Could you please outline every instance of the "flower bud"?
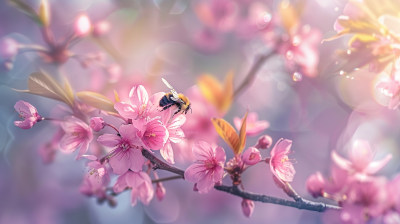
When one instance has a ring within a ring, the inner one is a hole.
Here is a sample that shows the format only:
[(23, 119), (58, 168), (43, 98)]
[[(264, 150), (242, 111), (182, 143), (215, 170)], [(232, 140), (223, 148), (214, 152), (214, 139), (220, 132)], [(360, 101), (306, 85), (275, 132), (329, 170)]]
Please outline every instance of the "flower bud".
[(261, 155), (258, 149), (254, 148), (255, 147), (250, 147), (243, 153), (242, 158), (243, 162), (248, 165), (253, 165), (257, 163), (261, 160)]
[(156, 196), (159, 201), (162, 201), (165, 196), (166, 192), (166, 190), (162, 183), (160, 182), (159, 181), (156, 185)]
[(14, 57), (18, 52), (18, 47), (19, 49), (18, 43), (14, 39), (8, 38), (4, 38), (0, 40), (0, 60), (3, 59), (10, 59)]
[(252, 214), (254, 210), (255, 205), (253, 201), (252, 200), (244, 199), (243, 199), (241, 203), (243, 213), (246, 217), (250, 217)]
[(81, 15), (76, 19), (74, 27), (75, 33), (75, 34), (79, 36), (83, 36), (87, 35), (91, 31), (92, 27), (91, 21), (87, 15), (83, 14), (84, 15)]
[(93, 28), (93, 35), (97, 36), (101, 36), (108, 32), (110, 29), (110, 23), (106, 21), (101, 21), (97, 23), (96, 23)]
[(99, 117), (92, 117), (90, 120), (90, 126), (93, 130), (97, 132), (104, 128), (105, 124), (103, 118)]
[(18, 100), (14, 106), (14, 107), (17, 112), (22, 120), (23, 121), (14, 121), (15, 126), (16, 126), (22, 129), (28, 129), (32, 128), (35, 124), (43, 119), (38, 113), (37, 109), (29, 103), (21, 100)]
[(310, 194), (315, 198), (322, 196), (323, 196), (325, 181), (321, 173), (319, 172), (317, 172), (309, 177), (306, 182), (307, 189)]
[(253, 147), (260, 149), (265, 149), (269, 148), (272, 144), (272, 138), (268, 135), (264, 135), (259, 138), (257, 144)]

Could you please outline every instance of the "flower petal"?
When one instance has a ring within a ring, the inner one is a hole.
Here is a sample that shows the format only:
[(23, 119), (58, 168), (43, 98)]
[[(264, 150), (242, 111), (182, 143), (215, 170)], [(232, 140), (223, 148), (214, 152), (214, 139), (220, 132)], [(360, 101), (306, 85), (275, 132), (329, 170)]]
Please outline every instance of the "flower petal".
[(380, 170), (392, 159), (392, 156), (393, 155), (389, 154), (384, 159), (377, 161), (372, 162), (368, 165), (364, 171), (367, 174), (373, 175), (374, 174)]
[(172, 146), (170, 142), (167, 142), (164, 146), (160, 151), (162, 157), (168, 162), (172, 164), (176, 163), (174, 161), (174, 152), (172, 148)]
[[(117, 174), (122, 174), (126, 172), (130, 167), (130, 163), (129, 156), (127, 156), (127, 152), (120, 151), (117, 153), (109, 159), (109, 163), (112, 168), (114, 173)], [(119, 148), (118, 150), (120, 150)]]
[(334, 163), (340, 168), (346, 170), (350, 170), (352, 168), (351, 165), (350, 161), (347, 160), (337, 154), (336, 151), (332, 151), (331, 153), (331, 157)]
[(137, 116), (137, 107), (134, 105), (129, 104), (124, 102), (118, 102), (114, 104), (114, 106), (115, 110), (123, 117), (127, 119), (135, 119)]
[(271, 157), (274, 157), (275, 155), (282, 154), (287, 154), (290, 150), (292, 143), (292, 141), (290, 140), (281, 138), (281, 139), (278, 140), (273, 148), (270, 153)]
[(197, 182), (197, 186), (199, 194), (200, 193), (207, 193), (215, 184), (213, 180), (213, 175), (210, 174), (206, 174), (202, 179)]
[(143, 164), (144, 164), (146, 160), (143, 156), (141, 152), (141, 150), (137, 149), (130, 149), (128, 155), (127, 154), (128, 158), (127, 158), (130, 162), (130, 169), (133, 171), (141, 171), (143, 168)]
[(200, 180), (206, 175), (204, 171), (206, 170), (206, 167), (202, 164), (192, 164), (192, 165), (188, 167), (185, 171), (184, 175), (185, 179), (186, 180), (193, 183), (197, 183)]
[(97, 141), (102, 145), (109, 147), (114, 147), (120, 143), (121, 139), (118, 135), (112, 134), (103, 134), (97, 138)]

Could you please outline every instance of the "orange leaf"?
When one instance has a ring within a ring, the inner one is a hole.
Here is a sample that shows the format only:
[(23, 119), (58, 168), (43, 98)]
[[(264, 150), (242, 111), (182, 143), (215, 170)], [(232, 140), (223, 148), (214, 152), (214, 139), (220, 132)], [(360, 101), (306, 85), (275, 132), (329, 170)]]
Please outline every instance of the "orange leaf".
[(226, 76), (225, 81), (223, 86), (214, 76), (208, 74), (200, 76), (198, 79), (198, 85), (202, 94), (206, 99), (208, 101), (215, 106), (219, 112), (224, 113), (230, 108), (232, 102), (233, 94), (233, 73), (231, 72)]
[(202, 94), (206, 99), (207, 100), (215, 106), (217, 107), (220, 100), (219, 100), (221, 96), (222, 91), (222, 87), (218, 80), (214, 77), (211, 75), (206, 74), (199, 77), (197, 82), (199, 87)]
[(233, 88), (233, 72), (229, 72), (227, 76), (225, 78), (224, 85), (224, 89), (222, 93), (221, 94), (221, 111), (225, 112), (228, 111), (231, 105), (233, 98), (234, 91)]
[(234, 128), (227, 122), (223, 119), (217, 118), (211, 118), (212, 122), (217, 132), (220, 136), (231, 148), (235, 154), (235, 155), (239, 153), (237, 149), (239, 148), (240, 140), (239, 142), (239, 137)]
[(238, 154), (242, 152), (245, 146), (246, 140), (246, 125), (248, 112), (246, 112), (246, 113), (243, 119), (242, 118), (242, 123), (239, 134), (239, 148), (237, 149), (238, 153)]

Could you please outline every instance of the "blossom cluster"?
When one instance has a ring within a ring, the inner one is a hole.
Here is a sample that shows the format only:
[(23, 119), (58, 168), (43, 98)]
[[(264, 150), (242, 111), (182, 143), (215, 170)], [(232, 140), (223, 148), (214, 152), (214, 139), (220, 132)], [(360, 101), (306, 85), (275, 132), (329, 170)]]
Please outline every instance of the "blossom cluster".
[(325, 197), (336, 201), (342, 206), (342, 210), (338, 211), (339, 215), (333, 215), (336, 221), (344, 223), (366, 223), (370, 222), (395, 223), (400, 220), (399, 211), (400, 198), (398, 189), (399, 183), (399, 176), (389, 181), (385, 176), (376, 176), (376, 173), (380, 171), (390, 160), (393, 156), (387, 155), (384, 159), (373, 161), (374, 154), (369, 143), (363, 140), (356, 140), (353, 145), (349, 153), (349, 160), (342, 157), (336, 151), (332, 151), (331, 157), (333, 162), (333, 166), (331, 170), (330, 178), (324, 178), (322, 174), (318, 172), (309, 177), (307, 181), (307, 190), (315, 197)]

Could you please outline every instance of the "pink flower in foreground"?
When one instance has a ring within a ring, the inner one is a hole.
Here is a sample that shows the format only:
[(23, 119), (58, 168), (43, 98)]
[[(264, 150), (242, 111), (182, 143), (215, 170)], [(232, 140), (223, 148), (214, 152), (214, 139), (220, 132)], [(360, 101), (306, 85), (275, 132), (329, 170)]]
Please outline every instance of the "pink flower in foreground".
[(253, 147), (249, 147), (242, 155), (242, 159), (245, 164), (249, 165), (253, 165), (258, 163), (261, 159), (261, 155), (258, 149), (257, 149)]
[(174, 158), (174, 154), (171, 143), (179, 143), (183, 140), (185, 136), (183, 131), (180, 127), (185, 123), (186, 119), (186, 116), (182, 114), (175, 116), (170, 121), (171, 114), (171, 110), (166, 110), (166, 111), (163, 115), (163, 123), (165, 124), (168, 131), (169, 135), (168, 139), (164, 146), (160, 151), (163, 158), (168, 162), (172, 164), (176, 163), (175, 162)]
[(350, 160), (351, 161), (347, 160), (340, 156), (333, 150), (331, 156), (333, 161), (336, 165), (342, 169), (346, 170), (351, 173), (358, 173), (365, 174), (369, 175), (374, 174), (384, 167), (388, 163), (392, 157), (390, 154), (381, 160), (377, 161), (373, 161), (373, 153), (368, 142), (363, 140), (356, 140), (354, 143), (352, 148), (349, 154)]
[(20, 128), (24, 129), (28, 129), (32, 128), (35, 124), (43, 119), (38, 113), (36, 108), (29, 103), (21, 100), (18, 100), (14, 106), (15, 110), (19, 113), (19, 116), (24, 120), (22, 121), (14, 121), (14, 125)]
[(77, 159), (78, 159), (87, 152), (89, 145), (93, 138), (92, 131), (90, 127), (85, 123), (81, 120), (73, 116), (68, 118), (60, 124), (62, 128), (65, 133), (63, 137), (61, 138), (60, 143), (60, 148), (63, 152), (67, 153), (71, 153), (78, 149), (79, 149), (79, 154), (78, 152)]
[(143, 204), (148, 205), (153, 197), (154, 193), (154, 189), (153, 189), (151, 180), (148, 174), (144, 172), (128, 171), (122, 175), (118, 177), (117, 181), (113, 188), (114, 192), (118, 193), (124, 191), (127, 187), (131, 187), (131, 205), (135, 207), (138, 198)]
[[(249, 113), (247, 118), (246, 125), (246, 135), (251, 136), (255, 136), (259, 134), (270, 126), (269, 122), (267, 121), (262, 120), (258, 120), (258, 116), (257, 113)], [(234, 121), (234, 124), (238, 131), (240, 128), (242, 124), (242, 119), (238, 117), (235, 117), (233, 121)]]
[(134, 119), (147, 117), (146, 116), (149, 109), (148, 105), (149, 101), (149, 97), (147, 92), (143, 85), (139, 85), (138, 86), (134, 86), (131, 90), (129, 94), (129, 101), (131, 102), (117, 102), (114, 106), (115, 108), (121, 116), (127, 119)]
[(253, 201), (252, 200), (244, 199), (243, 199), (241, 203), (243, 213), (246, 217), (250, 217), (252, 214), (254, 210), (255, 205)]
[(159, 117), (156, 117), (146, 123), (146, 124), (143, 131), (139, 130), (138, 135), (141, 139), (143, 143), (148, 149), (157, 150), (161, 149), (164, 145), (168, 139), (169, 136), (166, 128), (159, 119)]
[(270, 156), (271, 154), (270, 163), (269, 161), (270, 167), (270, 168), (275, 177), (281, 181), (286, 182), (291, 182), (293, 179), (295, 174), (295, 170), (291, 161), (289, 160), (288, 155), (290, 153), (290, 149), (292, 144), (291, 140), (281, 138), (277, 142), (271, 151)]
[(110, 180), (109, 173), (108, 175), (107, 169), (104, 165), (97, 161), (92, 161), (88, 163), (88, 165), (89, 171), (84, 178), (83, 182), (80, 188), (80, 192), (86, 195), (91, 196), (93, 195), (99, 198), (105, 198), (106, 196), (106, 188)]
[(104, 146), (112, 147), (115, 149), (109, 153), (109, 163), (112, 168), (114, 173), (118, 174), (122, 174), (130, 169), (134, 171), (141, 171), (146, 158), (142, 157), (141, 148), (142, 143), (140, 139), (137, 135), (138, 130), (134, 126), (130, 124), (131, 125), (120, 125), (119, 132), (120, 136), (113, 134), (104, 134), (98, 137), (97, 141)]
[(201, 141), (194, 145), (193, 150), (194, 155), (196, 162), (187, 168), (184, 174), (186, 180), (190, 182), (196, 183), (199, 193), (206, 193), (218, 182), (222, 179), (224, 171), (224, 165), (226, 158), (226, 156), (223, 148), (219, 146), (215, 148), (205, 142)]

